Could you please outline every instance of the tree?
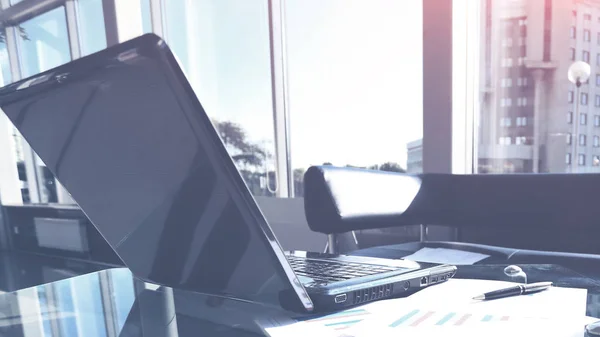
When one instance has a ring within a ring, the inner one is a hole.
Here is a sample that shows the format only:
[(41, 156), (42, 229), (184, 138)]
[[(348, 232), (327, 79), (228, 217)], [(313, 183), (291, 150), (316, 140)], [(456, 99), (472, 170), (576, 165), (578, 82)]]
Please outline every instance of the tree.
[[(30, 40), (26, 31), (23, 27), (19, 26), (17, 27), (19, 35), (22, 39), (28, 41)], [(0, 43), (6, 43), (6, 38), (5, 29), (0, 29)]]
[(406, 173), (406, 170), (402, 168), (399, 164), (392, 162), (386, 162), (380, 165), (374, 165), (369, 167), (369, 169), (374, 170), (386, 171), (391, 172)]
[(262, 168), (266, 160), (271, 155), (259, 146), (248, 141), (246, 133), (238, 124), (228, 121), (222, 121), (212, 120), (214, 126), (233, 159), (238, 166), (243, 165), (242, 167), (247, 168), (251, 167), (257, 169)]

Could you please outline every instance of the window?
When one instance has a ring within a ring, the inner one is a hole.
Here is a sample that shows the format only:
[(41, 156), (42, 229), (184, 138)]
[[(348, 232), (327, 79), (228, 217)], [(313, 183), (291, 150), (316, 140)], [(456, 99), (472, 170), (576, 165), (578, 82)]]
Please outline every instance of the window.
[(519, 26), (523, 26), (527, 25), (527, 20), (525, 19), (519, 19), (518, 24)]
[(527, 124), (527, 118), (525, 117), (517, 117), (516, 120), (516, 125), (519, 126), (526, 126)]
[(571, 145), (572, 139), (572, 134), (568, 133), (566, 136), (566, 144)]
[(573, 122), (573, 112), (568, 112), (567, 115), (567, 122), (568, 124), (572, 124)]
[(582, 105), (587, 105), (588, 103), (588, 94), (586, 93), (581, 93), (581, 97), (580, 101)]
[(584, 31), (584, 41), (588, 42), (591, 41), (591, 35), (590, 30), (586, 29)]
[(582, 54), (582, 60), (587, 63), (589, 63), (590, 59), (590, 53), (587, 51), (583, 51)]
[(572, 16), (575, 20), (577, 17), (577, 12), (578, 11), (574, 10), (572, 12)]
[(565, 163), (568, 165), (572, 164), (571, 163), (571, 154), (569, 153), (567, 153), (565, 159)]
[[(275, 171), (275, 152), (271, 84), (271, 70), (269, 46), (268, 14), (266, 7), (256, 1), (220, 1), (200, 0), (196, 1), (171, 0), (163, 2), (164, 10), (165, 40), (176, 55), (190, 83), (222, 138), (228, 151), (252, 193), (257, 196), (273, 196), (278, 189)], [(244, 57), (232, 57), (232, 55), (244, 55)]]
[(585, 166), (586, 164), (586, 158), (584, 154), (579, 154), (578, 157), (578, 165), (581, 166)]
[(579, 137), (579, 145), (582, 146), (586, 146), (586, 135), (584, 134), (580, 134)]
[(584, 20), (589, 21), (591, 21), (591, 14), (584, 14)]
[[(409, 171), (418, 170), (418, 165), (422, 165), (422, 149), (409, 149), (414, 140), (420, 140), (423, 136), (422, 119), (423, 87), (409, 87), (404, 79), (408, 76), (416, 79), (422, 77), (423, 44), (422, 16), (415, 17), (416, 13), (422, 13), (424, 4), (420, 1), (367, 1), (359, 0), (327, 1), (285, 0), (286, 19), (285, 30), (290, 102), (294, 102), (290, 107), (291, 159), (293, 170), (299, 175), (295, 182), (301, 188), (303, 171), (310, 166), (330, 162), (335, 165), (348, 165), (369, 167), (390, 162)], [(398, 92), (406, 94), (404, 105), (410, 107), (411, 113), (395, 113), (394, 102), (397, 102)], [(358, 78), (367, 79), (377, 86), (354, 80)], [(364, 108), (372, 112), (369, 118), (364, 119)], [(342, 124), (339, 119), (343, 111), (348, 114)], [(266, 0), (251, 1), (266, 7)], [(364, 135), (364, 139), (356, 139), (357, 132)], [(330, 142), (332, 133), (336, 138), (336, 142)], [(211, 0), (210, 3), (219, 3), (223, 0)], [(246, 3), (250, 1), (239, 0), (235, 3)], [(361, 24), (357, 24), (356, 18), (360, 18)], [(354, 97), (351, 103), (346, 97)], [(268, 25), (263, 31), (268, 34)], [(415, 46), (408, 50), (407, 45)], [(240, 24), (231, 22), (235, 27)]]
[(525, 57), (519, 57), (518, 60), (518, 66), (523, 66), (526, 59)]
[(501, 67), (512, 67), (513, 65), (513, 59), (511, 58), (503, 58), (501, 61)]
[(508, 47), (512, 47), (513, 43), (513, 39), (509, 37), (510, 38), (507, 38), (503, 39), (502, 44), (503, 46)]
[(597, 35), (597, 42), (600, 46), (600, 31)]
[(599, 127), (600, 127), (600, 115), (595, 115), (594, 118), (594, 126)]
[(77, 1), (78, 8), (77, 12), (79, 25), (78, 23), (79, 30), (82, 56), (88, 55), (106, 48), (107, 47), (103, 11), (102, 0), (84, 0), (82, 1)]
[(600, 53), (598, 53), (597, 56), (597, 60), (596, 64), (600, 66)]
[(517, 136), (519, 137), (515, 137), (515, 144), (518, 145), (526, 145), (527, 143), (527, 137), (523, 136)]
[(512, 119), (509, 117), (504, 117), (500, 119), (500, 125), (504, 127), (510, 127), (512, 123)]
[(596, 74), (596, 86), (600, 86), (600, 74)]
[(573, 26), (571, 26), (570, 31), (570, 37), (573, 39), (577, 38), (576, 37), (576, 28)]
[(573, 103), (574, 99), (574, 95), (573, 91), (569, 91), (568, 94), (568, 101), (569, 103)]
[(64, 7), (59, 7), (23, 23), (21, 27), (28, 34), (18, 39), (19, 43), (19, 50), (22, 57), (21, 65), (22, 77), (28, 77), (68, 62), (71, 60), (65, 13)]
[(511, 145), (512, 143), (512, 138), (510, 137), (500, 137), (499, 140), (499, 144), (502, 145)]
[(574, 61), (576, 57), (576, 52), (574, 48), (570, 48), (570, 60)]
[(580, 113), (580, 125), (587, 125), (587, 114), (585, 113)]
[(512, 87), (512, 79), (510, 78), (502, 78), (501, 81), (501, 87)]
[(596, 95), (595, 98), (595, 105), (596, 107), (600, 107), (600, 95)]
[(593, 146), (596, 147), (600, 147), (600, 137), (598, 136), (593, 136)]
[(596, 155), (594, 155), (593, 158), (593, 166), (599, 166), (600, 164), (600, 156)]

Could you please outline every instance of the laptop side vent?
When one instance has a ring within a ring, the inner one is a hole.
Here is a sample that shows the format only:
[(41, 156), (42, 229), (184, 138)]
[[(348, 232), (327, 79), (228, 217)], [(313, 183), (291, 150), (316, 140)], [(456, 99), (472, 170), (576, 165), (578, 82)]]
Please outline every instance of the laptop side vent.
[(393, 292), (393, 284), (384, 285), (361, 290), (355, 291), (354, 292), (353, 304), (358, 304), (379, 299), (390, 296)]

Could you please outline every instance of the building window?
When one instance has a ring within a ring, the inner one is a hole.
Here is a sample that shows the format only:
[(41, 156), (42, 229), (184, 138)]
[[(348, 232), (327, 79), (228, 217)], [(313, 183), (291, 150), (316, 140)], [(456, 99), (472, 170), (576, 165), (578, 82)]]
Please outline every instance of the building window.
[(600, 74), (596, 74), (596, 86), (600, 86)]
[(586, 158), (584, 154), (579, 154), (578, 157), (578, 165), (581, 166), (585, 166), (586, 164)]
[(509, 117), (504, 117), (500, 119), (500, 125), (504, 127), (510, 127), (512, 123), (512, 119)]
[(582, 58), (584, 62), (589, 63), (590, 59), (590, 53), (587, 51), (583, 51), (582, 54)]
[(513, 43), (513, 39), (509, 37), (510, 38), (506, 38), (502, 40), (502, 45), (505, 47), (512, 47)]
[(518, 60), (518, 66), (523, 66), (525, 62), (526, 58), (527, 57), (519, 57)]
[(577, 38), (576, 37), (576, 30), (575, 26), (571, 26), (570, 31), (570, 37), (573, 39)]
[(525, 97), (521, 97), (517, 98), (517, 106), (527, 106), (527, 98)]
[(572, 16), (575, 20), (577, 17), (577, 12), (578, 11), (574, 10), (572, 12)]
[(584, 20), (591, 21), (591, 14), (584, 14)]
[(519, 136), (515, 138), (515, 144), (518, 145), (525, 145), (526, 143), (526, 137), (522, 136)]
[(594, 136), (593, 139), (593, 146), (596, 147), (600, 147), (600, 137), (598, 136)]
[(568, 124), (572, 124), (573, 122), (573, 112), (568, 112), (567, 115), (567, 122)]
[(581, 97), (580, 101), (582, 105), (587, 105), (588, 103), (588, 94), (586, 93), (581, 93)]
[[(570, 48), (570, 60), (574, 61), (575, 60), (576, 52), (574, 48)], [(600, 57), (600, 53), (599, 56)], [(600, 60), (600, 58), (598, 59)]]
[(595, 115), (594, 118), (594, 126), (599, 127), (600, 127), (600, 115)]
[(499, 140), (499, 144), (502, 145), (511, 145), (512, 143), (512, 138), (510, 137), (500, 137)]
[(600, 46), (600, 31), (597, 36), (597, 40), (599, 40), (597, 42)]
[(501, 83), (501, 87), (512, 87), (512, 78), (502, 78), (500, 82)]
[(511, 58), (503, 58), (501, 61), (501, 67), (512, 67), (513, 65), (513, 59)]
[(587, 114), (585, 113), (580, 113), (580, 125), (587, 125)]
[(572, 140), (572, 136), (569, 132), (566, 136), (566, 144), (569, 145), (571, 144)]
[(571, 163), (571, 154), (569, 153), (566, 154), (565, 163), (568, 165), (572, 164)]
[(600, 107), (600, 95), (596, 95), (595, 98), (595, 105), (596, 107)]
[(591, 35), (590, 30), (586, 29), (584, 31), (584, 41), (588, 42), (591, 41)]
[(598, 63), (596, 64), (600, 66), (600, 53), (598, 53), (597, 56), (597, 62), (595, 63)]
[(525, 19), (519, 19), (518, 24), (519, 26), (523, 26), (527, 25), (527, 20)]
[(569, 91), (568, 94), (568, 103), (573, 103), (574, 99), (574, 95), (573, 91)]
[(594, 155), (593, 158), (593, 166), (599, 166), (600, 164), (600, 156), (596, 155)]
[(526, 126), (527, 124), (527, 118), (525, 117), (517, 117), (516, 120), (516, 125), (519, 126)]
[(586, 135), (584, 134), (580, 134), (579, 137), (579, 145), (582, 146), (586, 146)]

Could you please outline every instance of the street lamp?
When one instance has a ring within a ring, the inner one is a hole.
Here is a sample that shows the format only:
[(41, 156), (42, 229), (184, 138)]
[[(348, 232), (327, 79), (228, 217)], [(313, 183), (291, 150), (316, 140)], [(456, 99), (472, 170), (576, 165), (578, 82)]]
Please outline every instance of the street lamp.
[(575, 102), (575, 109), (573, 122), (574, 126), (573, 135), (571, 139), (573, 147), (571, 162), (571, 171), (572, 173), (576, 172), (575, 164), (578, 164), (579, 131), (580, 117), (579, 109), (580, 101), (580, 88), (582, 83), (586, 82), (589, 78), (591, 73), (591, 69), (588, 63), (581, 61), (577, 61), (572, 63), (568, 70), (568, 80), (576, 85)]

